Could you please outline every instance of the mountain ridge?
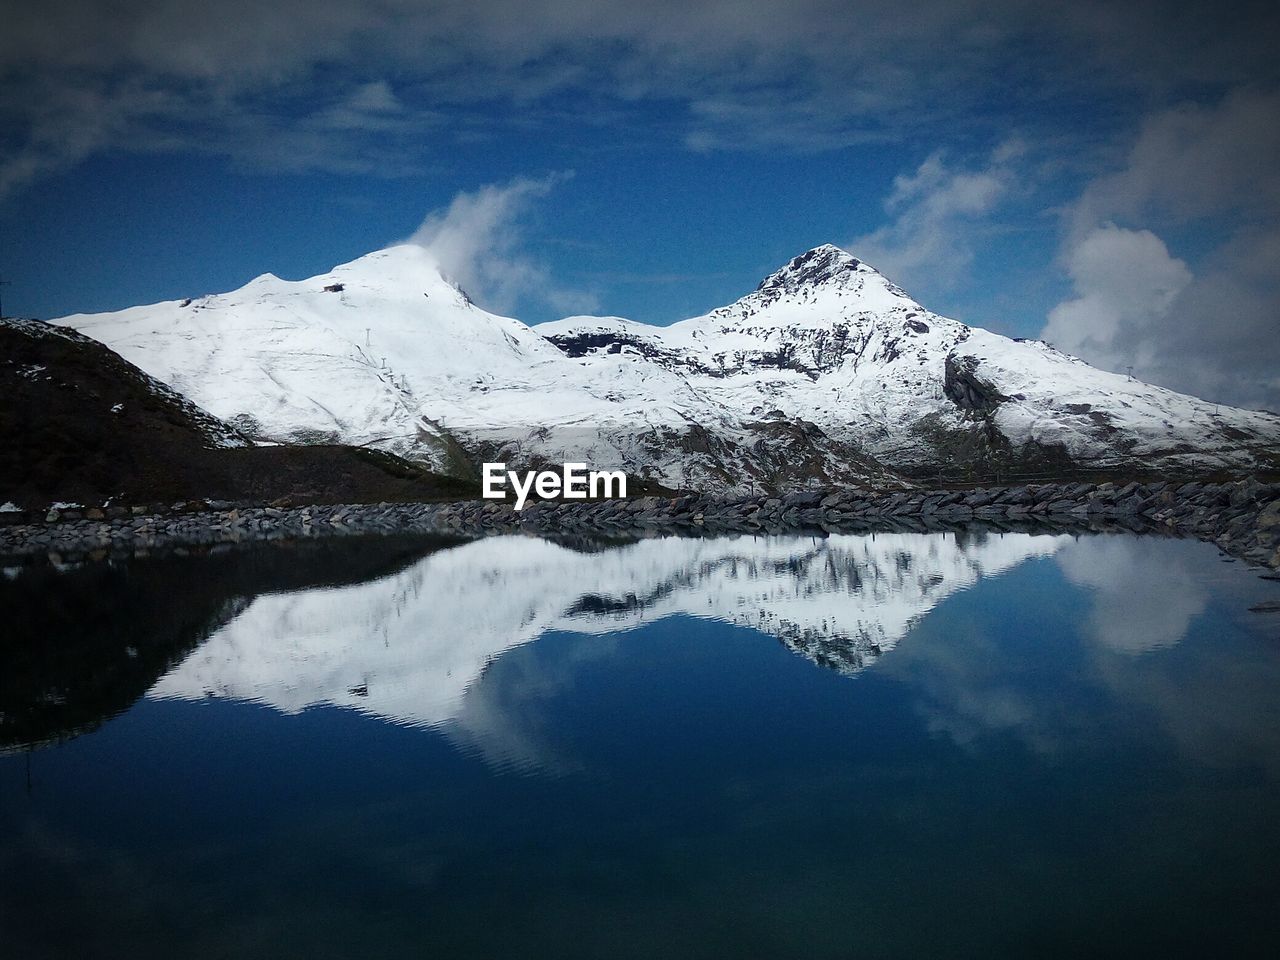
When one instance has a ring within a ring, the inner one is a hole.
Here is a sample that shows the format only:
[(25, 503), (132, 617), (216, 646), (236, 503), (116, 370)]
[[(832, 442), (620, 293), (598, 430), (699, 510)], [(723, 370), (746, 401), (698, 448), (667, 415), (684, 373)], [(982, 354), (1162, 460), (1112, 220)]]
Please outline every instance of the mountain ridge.
[(958, 470), (1000, 472), (1096, 467), (1245, 469), (1272, 464), (1280, 441), (1280, 416), (1225, 408), (1094, 368), (1039, 341), (1011, 339), (928, 311), (870, 265), (828, 243), (794, 257), (736, 302), (663, 328), (619, 318), (575, 317), (533, 327), (483, 310), (443, 274), (430, 252), (408, 244), (379, 250), (304, 281), (285, 281), (266, 273), (229, 294), (64, 319), (250, 434), (274, 439), (339, 441), (379, 447), (447, 472), (464, 473), (482, 457), (534, 466), (573, 460), (627, 471), (671, 486), (731, 488), (751, 483), (780, 487), (808, 482), (845, 483)]

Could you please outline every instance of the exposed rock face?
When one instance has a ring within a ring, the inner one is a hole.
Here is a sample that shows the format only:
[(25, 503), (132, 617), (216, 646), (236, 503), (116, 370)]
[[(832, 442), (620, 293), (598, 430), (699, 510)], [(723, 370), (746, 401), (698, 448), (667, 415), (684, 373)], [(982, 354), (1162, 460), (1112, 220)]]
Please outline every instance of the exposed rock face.
[(984, 414), (994, 413), (999, 404), (1009, 399), (991, 384), (984, 381), (975, 373), (978, 363), (971, 358), (962, 358), (950, 353), (945, 359), (943, 389), (947, 397), (963, 410)]
[(676, 351), (662, 349), (644, 336), (632, 334), (625, 330), (601, 330), (566, 333), (562, 335), (550, 335), (546, 338), (570, 358), (580, 358), (602, 353), (609, 355), (632, 354), (669, 369), (688, 369), (707, 376), (719, 376), (720, 372)]
[(764, 301), (785, 293), (794, 293), (803, 288), (831, 281), (856, 270), (862, 262), (833, 245), (827, 244), (810, 250), (794, 258), (778, 271), (761, 281), (756, 291)]

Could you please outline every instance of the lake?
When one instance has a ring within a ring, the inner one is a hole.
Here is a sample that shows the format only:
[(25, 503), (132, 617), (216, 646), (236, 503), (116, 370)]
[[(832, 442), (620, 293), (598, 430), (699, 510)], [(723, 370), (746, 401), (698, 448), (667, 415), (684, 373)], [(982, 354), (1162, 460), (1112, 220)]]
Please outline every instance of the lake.
[(1247, 609), (1280, 598), (1280, 586), (1198, 542), (1133, 536), (1065, 536), (975, 532), (561, 542), (511, 536), (464, 542), (418, 538), (350, 538), (83, 564), (8, 566), (0, 583), (6, 626), (0, 664), (0, 951), (6, 957), (589, 957), (1280, 956), (1280, 615)]

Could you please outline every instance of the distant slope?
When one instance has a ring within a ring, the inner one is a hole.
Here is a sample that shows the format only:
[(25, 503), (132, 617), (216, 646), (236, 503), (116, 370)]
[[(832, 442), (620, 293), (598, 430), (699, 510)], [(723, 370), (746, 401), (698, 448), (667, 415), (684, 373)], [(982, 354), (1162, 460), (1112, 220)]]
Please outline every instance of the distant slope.
[(34, 321), (0, 320), (0, 493), (0, 501), (33, 510), (61, 500), (95, 507), (106, 502), (137, 503), (201, 498), (270, 500), (285, 496), (316, 501), (428, 499), (471, 492), (467, 485), (428, 474), (420, 468), (380, 452), (338, 447), (256, 447), (236, 430), (94, 340), (74, 330)]
[(284, 442), (337, 442), (369, 444), (422, 461), (437, 470), (449, 471), (458, 450), (422, 411), (423, 401), (435, 394), (434, 378), (479, 365), (509, 371), (555, 352), (518, 322), (485, 315), (483, 324), (467, 322), (475, 308), (426, 261), (415, 246), (380, 252), (306, 281), (290, 282), (266, 273), (232, 293), (137, 307), (111, 314), (67, 317), (63, 322), (105, 342), (127, 358), (252, 436)]

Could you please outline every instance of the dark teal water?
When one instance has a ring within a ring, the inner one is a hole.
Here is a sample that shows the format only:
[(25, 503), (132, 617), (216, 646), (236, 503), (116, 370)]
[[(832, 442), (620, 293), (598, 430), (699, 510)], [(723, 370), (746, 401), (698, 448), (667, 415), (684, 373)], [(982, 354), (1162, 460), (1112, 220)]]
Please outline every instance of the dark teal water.
[(1280, 955), (1280, 615), (1248, 612), (1249, 605), (1280, 598), (1280, 589), (1202, 544), (1152, 538), (902, 536), (655, 542), (588, 553), (523, 539), (454, 546), (415, 541), (360, 541), (48, 571), (10, 569), (0, 594), (11, 627), (0, 664), (0, 728), (9, 753), (0, 757), (0, 955), (7, 957), (1212, 957)]

